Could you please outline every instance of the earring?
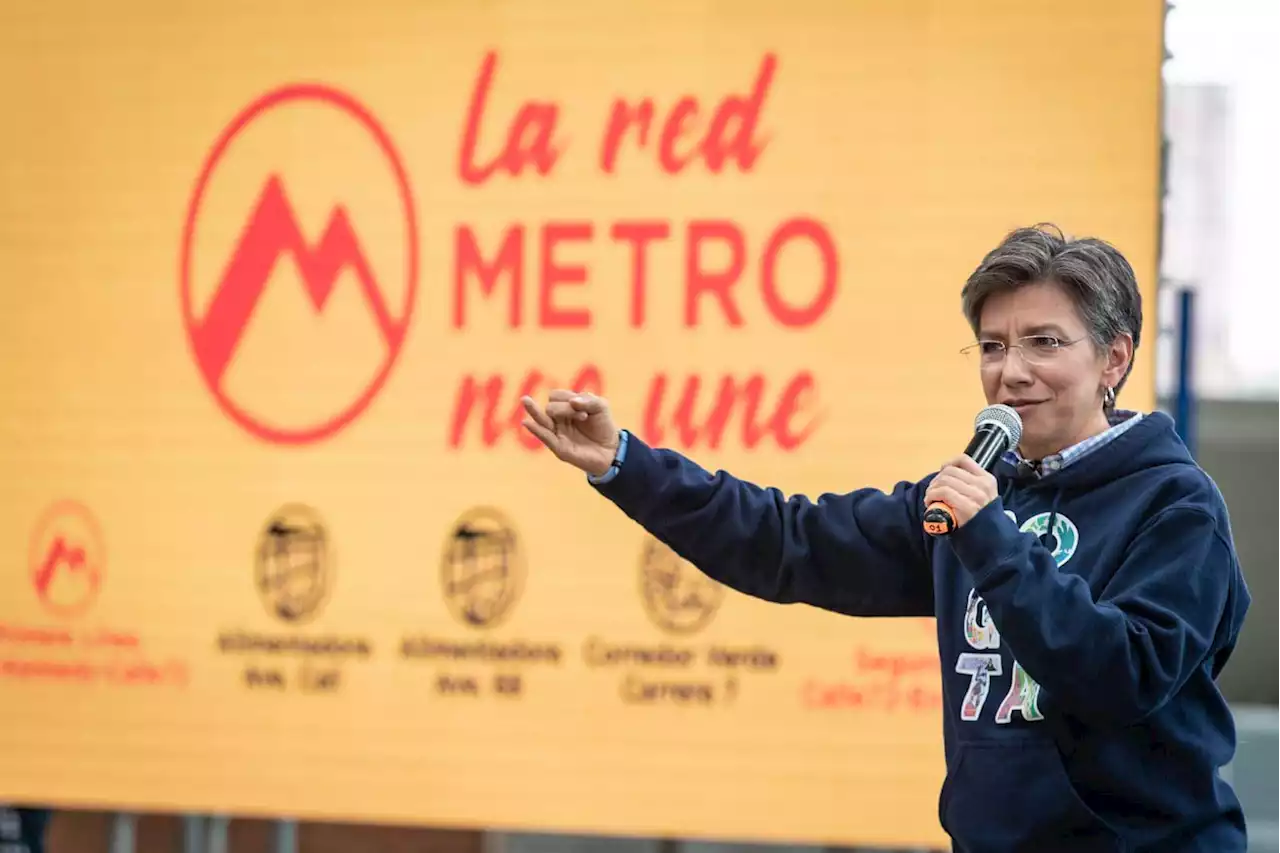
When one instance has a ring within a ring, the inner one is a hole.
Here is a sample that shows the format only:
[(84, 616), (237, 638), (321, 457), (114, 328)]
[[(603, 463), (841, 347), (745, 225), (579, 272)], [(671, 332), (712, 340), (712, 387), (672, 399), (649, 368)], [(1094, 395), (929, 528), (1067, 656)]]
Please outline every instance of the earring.
[(1115, 407), (1116, 403), (1116, 395), (1115, 390), (1109, 386), (1105, 388), (1103, 402), (1104, 408), (1111, 409)]

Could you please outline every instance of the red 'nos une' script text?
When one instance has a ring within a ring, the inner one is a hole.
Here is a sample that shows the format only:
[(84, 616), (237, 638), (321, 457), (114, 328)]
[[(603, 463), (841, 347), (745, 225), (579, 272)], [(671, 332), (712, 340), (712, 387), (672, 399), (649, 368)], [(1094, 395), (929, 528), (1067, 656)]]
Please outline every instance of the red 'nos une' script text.
[[(451, 326), (464, 331), (476, 316), (499, 317), (509, 330), (530, 328), (567, 333), (596, 328), (591, 293), (627, 294), (627, 325), (634, 330), (649, 327), (650, 281), (680, 288), (680, 326), (690, 330), (711, 322), (733, 329), (746, 327), (745, 300), (758, 300), (770, 325), (791, 330), (810, 328), (828, 314), (838, 292), (839, 260), (836, 243), (826, 225), (813, 217), (784, 215), (754, 246), (740, 223), (728, 218), (682, 221), (660, 218), (622, 219), (603, 224), (585, 220), (515, 222), (485, 241), (469, 223), (455, 226)], [(767, 378), (761, 373), (658, 372), (643, 390), (642, 438), (650, 442), (715, 448), (732, 439), (749, 449), (768, 443), (786, 452), (800, 447), (817, 429), (816, 382), (812, 371), (800, 370), (788, 377)], [(623, 161), (649, 154), (663, 172), (677, 176), (698, 165), (717, 175), (734, 166), (744, 176), (755, 170), (768, 143), (759, 126), (778, 62), (767, 54), (744, 89), (709, 105), (687, 94), (664, 106), (649, 98), (613, 101), (595, 155), (600, 172), (612, 175)], [(498, 56), (490, 53), (477, 74), (459, 149), (458, 177), (477, 189), (496, 179), (517, 180), (529, 174), (554, 179), (555, 167), (572, 149), (557, 127), (563, 105), (549, 100), (525, 100), (508, 119), (504, 134), (487, 127), (486, 109), (497, 82)], [(459, 382), (448, 432), (449, 446), (497, 446), (506, 435), (530, 450), (539, 444), (521, 428), (521, 395), (542, 398), (551, 387), (606, 394), (601, 367), (586, 363), (574, 375), (552, 377), (532, 366), (516, 376), (466, 374)], [(593, 281), (590, 268), (572, 257), (602, 240), (626, 253), (627, 282)], [(789, 281), (785, 296), (778, 277), (782, 255), (806, 252), (816, 263), (817, 274), (799, 299)], [(667, 243), (674, 247), (681, 267), (655, 271), (649, 256), (654, 246)]]

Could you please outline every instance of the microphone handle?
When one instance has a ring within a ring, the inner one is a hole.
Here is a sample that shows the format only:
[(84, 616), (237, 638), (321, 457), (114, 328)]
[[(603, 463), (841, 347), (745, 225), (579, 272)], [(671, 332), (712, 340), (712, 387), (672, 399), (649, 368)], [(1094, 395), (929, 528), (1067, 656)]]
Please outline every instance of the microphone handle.
[[(978, 428), (965, 451), (965, 455), (973, 459), (984, 470), (991, 471), (1009, 445), (1009, 435), (998, 426), (983, 424)], [(923, 517), (923, 526), (926, 533), (935, 536), (948, 535), (958, 527), (954, 510), (943, 501), (935, 501), (927, 507)]]
[(997, 426), (990, 424), (984, 424), (975, 431), (969, 442), (969, 446), (964, 449), (964, 454), (974, 461), (985, 471), (989, 471), (996, 467), (996, 464), (1009, 448), (1009, 434)]

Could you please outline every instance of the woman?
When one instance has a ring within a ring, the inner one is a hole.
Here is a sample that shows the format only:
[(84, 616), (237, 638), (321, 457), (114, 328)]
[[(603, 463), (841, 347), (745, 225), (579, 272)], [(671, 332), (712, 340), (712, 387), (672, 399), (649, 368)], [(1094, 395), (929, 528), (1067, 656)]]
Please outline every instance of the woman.
[[(779, 603), (800, 602), (854, 616), (936, 616), (942, 667), (947, 774), (938, 813), (957, 850), (987, 853), (1070, 851), (1245, 851), (1245, 829), (1240, 804), (1217, 770), (1232, 758), (1235, 742), (1232, 714), (1214, 682), (1235, 646), (1249, 602), (1222, 497), (1179, 440), (1169, 416), (1116, 410), (1116, 397), (1130, 372), (1142, 325), (1141, 302), (1132, 268), (1118, 251), (1097, 239), (1066, 240), (1053, 228), (1016, 229), (983, 259), (962, 290), (962, 307), (978, 341), (971, 347), (987, 401), (1013, 406), (1024, 421), (1021, 442), (990, 474), (962, 455), (922, 480), (809, 500), (748, 484), (722, 471), (713, 475), (674, 451), (654, 449), (615, 425), (605, 399), (566, 391), (552, 393), (545, 409), (527, 397), (525, 426), (562, 460), (582, 469), (599, 492), (706, 574), (743, 593)], [(951, 506), (958, 528), (942, 538), (922, 532), (922, 510), (936, 500)]]

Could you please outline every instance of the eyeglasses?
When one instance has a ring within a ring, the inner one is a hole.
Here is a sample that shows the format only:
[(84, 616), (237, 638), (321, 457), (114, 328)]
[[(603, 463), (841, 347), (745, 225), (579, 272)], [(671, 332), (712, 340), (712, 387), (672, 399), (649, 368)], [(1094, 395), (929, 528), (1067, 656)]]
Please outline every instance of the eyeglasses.
[(1026, 363), (1040, 365), (1051, 362), (1065, 349), (1085, 339), (1066, 340), (1050, 335), (1034, 335), (1019, 338), (1016, 343), (1010, 344), (996, 340), (980, 340), (962, 349), (961, 353), (970, 358), (979, 360), (983, 368), (994, 367), (1002, 364), (1009, 350), (1018, 349)]

